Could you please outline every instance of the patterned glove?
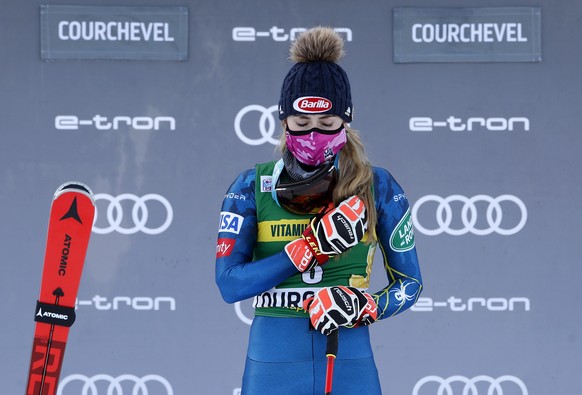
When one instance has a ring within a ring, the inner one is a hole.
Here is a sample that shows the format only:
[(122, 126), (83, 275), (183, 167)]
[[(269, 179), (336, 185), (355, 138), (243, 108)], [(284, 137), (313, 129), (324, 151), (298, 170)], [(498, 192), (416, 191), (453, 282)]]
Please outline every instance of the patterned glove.
[(329, 258), (328, 256), (321, 253), (317, 245), (313, 246), (304, 238), (299, 238), (287, 244), (284, 249), (288, 256), (299, 272), (303, 272), (308, 271), (315, 267), (318, 264), (323, 265)]
[(358, 244), (361, 240), (367, 228), (366, 208), (364, 203), (358, 196), (354, 195), (340, 203), (336, 208), (326, 213), (321, 217), (315, 217), (312, 221), (310, 228), (314, 229), (313, 233), (320, 251), (324, 254), (329, 255), (336, 255), (341, 253)]
[(364, 325), (368, 325), (375, 321), (377, 317), (377, 306), (371, 295), (352, 287), (340, 286), (321, 288), (314, 296), (304, 301), (303, 308), (309, 313), (311, 323), (315, 329), (325, 335), (327, 335), (341, 326), (346, 327), (351, 327)]
[(346, 251), (360, 242), (367, 228), (366, 211), (364, 202), (358, 196), (354, 195), (340, 203), (335, 209), (331, 206), (325, 207), (320, 213), (313, 218), (310, 224), (303, 233), (302, 238), (294, 240), (285, 246), (285, 250), (289, 258), (300, 272), (311, 270), (314, 266), (326, 264), (330, 255), (336, 255)]
[(315, 222), (320, 220), (324, 216), (326, 212), (333, 208), (333, 202), (330, 205), (323, 208), (312, 220), (310, 226), (307, 227), (303, 233), (301, 238), (295, 240), (289, 243), (285, 246), (285, 251), (290, 259), (296, 267), (298, 271), (302, 272), (310, 270), (317, 265), (323, 265), (329, 260), (329, 256), (323, 253), (320, 248), (318, 241), (313, 231)]

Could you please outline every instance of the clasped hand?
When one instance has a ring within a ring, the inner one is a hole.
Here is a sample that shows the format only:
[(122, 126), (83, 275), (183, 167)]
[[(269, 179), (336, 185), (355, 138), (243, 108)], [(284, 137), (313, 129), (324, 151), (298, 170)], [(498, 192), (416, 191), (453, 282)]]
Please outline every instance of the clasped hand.
[(309, 313), (310, 321), (314, 328), (323, 334), (328, 335), (339, 327), (352, 327), (368, 325), (374, 322), (377, 318), (377, 305), (372, 296), (353, 287), (341, 286), (334, 286), (320, 289), (314, 296), (305, 300), (303, 304), (304, 309)]
[(312, 219), (310, 224), (303, 233), (302, 237), (289, 243), (285, 247), (285, 251), (300, 273), (309, 270), (315, 266), (325, 264), (331, 256), (343, 253), (360, 242), (367, 228), (367, 221), (365, 204), (358, 196), (354, 195), (340, 203), (336, 208), (328, 209), (319, 214)]

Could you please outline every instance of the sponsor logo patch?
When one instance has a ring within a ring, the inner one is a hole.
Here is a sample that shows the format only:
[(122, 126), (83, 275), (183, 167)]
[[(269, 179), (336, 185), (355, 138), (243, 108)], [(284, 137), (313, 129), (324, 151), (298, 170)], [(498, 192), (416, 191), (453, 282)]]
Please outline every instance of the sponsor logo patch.
[(291, 220), (269, 221), (262, 221), (258, 223), (258, 241), (265, 242), (286, 242), (294, 240), (300, 237), (309, 225), (309, 219), (303, 219), (299, 220)]
[(263, 192), (272, 192), (272, 176), (261, 176), (260, 179), (260, 191)]
[(220, 217), (219, 232), (228, 232), (232, 233), (239, 234), (240, 230), (241, 230), (244, 219), (241, 215), (229, 212), (221, 212)]
[(294, 101), (293, 107), (296, 111), (304, 113), (322, 113), (327, 111), (332, 108), (332, 102), (326, 98), (314, 96), (305, 96), (299, 98)]
[(236, 242), (236, 240), (235, 239), (227, 238), (218, 238), (217, 242), (216, 251), (216, 259), (228, 256), (230, 256)]
[(393, 231), (390, 238), (390, 248), (397, 252), (404, 252), (410, 250), (415, 246), (413, 225), (412, 220), (411, 213), (410, 209), (408, 209)]

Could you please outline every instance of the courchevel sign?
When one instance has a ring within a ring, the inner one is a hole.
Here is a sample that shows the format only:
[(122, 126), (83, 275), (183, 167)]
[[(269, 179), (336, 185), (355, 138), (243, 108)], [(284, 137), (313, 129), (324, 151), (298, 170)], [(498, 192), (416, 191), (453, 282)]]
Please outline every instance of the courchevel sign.
[(143, 7), (42, 5), (40, 10), (41, 14), (41, 58), (46, 60), (87, 59), (130, 60), (186, 60), (188, 56), (188, 8), (181, 6), (169, 6)]

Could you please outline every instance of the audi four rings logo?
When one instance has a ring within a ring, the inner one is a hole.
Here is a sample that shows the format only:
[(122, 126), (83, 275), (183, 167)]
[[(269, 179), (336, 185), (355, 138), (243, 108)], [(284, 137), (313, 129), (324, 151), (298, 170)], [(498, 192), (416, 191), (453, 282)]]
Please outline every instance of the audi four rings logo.
[[(169, 382), (163, 377), (153, 374), (140, 377), (128, 374), (126, 374), (116, 377), (104, 374), (100, 374), (90, 377), (80, 374), (73, 374), (61, 380), (58, 388), (57, 395), (139, 395), (174, 395), (173, 389)], [(77, 388), (82, 385), (82, 392)], [(82, 384), (74, 384), (79, 381)]]
[[(106, 213), (107, 227), (97, 227), (98, 210), (95, 211), (95, 215), (93, 228), (93, 232), (100, 234), (106, 234), (116, 231), (123, 234), (133, 234), (141, 231), (141, 232), (152, 235), (160, 234), (169, 228), (173, 219), (173, 210), (171, 205), (166, 198), (158, 194), (151, 193), (141, 197), (127, 193), (122, 194), (116, 197), (103, 193), (99, 193), (94, 196), (96, 202), (103, 200), (109, 202)], [(148, 226), (149, 210), (153, 204), (160, 204), (163, 206), (165, 219), (161, 225), (157, 226)], [(131, 226), (122, 226), (122, 222), (125, 215), (122, 204), (120, 204), (124, 201), (134, 202), (131, 212), (131, 218), (132, 222)]]
[[(445, 233), (456, 236), (472, 233), (476, 235), (488, 235), (495, 232), (501, 235), (512, 235), (517, 233), (524, 227), (527, 220), (527, 210), (525, 204), (516, 196), (505, 194), (495, 198), (485, 195), (478, 195), (471, 197), (466, 197), (462, 195), (452, 195), (445, 198), (435, 195), (428, 195), (421, 198), (416, 202), (412, 210), (412, 216), (415, 229), (424, 234), (431, 236), (438, 235), (444, 232)], [(436, 221), (438, 226), (434, 228), (425, 227), (425, 223), (419, 220), (419, 211), (423, 205), (431, 203), (430, 202), (436, 203)], [(518, 207), (520, 219), (514, 226), (507, 225), (502, 226), (503, 217), (503, 212), (501, 203), (508, 202)], [(462, 227), (453, 228), (451, 225), (453, 220), (453, 209), (451, 205), (454, 202), (460, 202), (462, 205), (460, 216)], [(487, 226), (477, 227), (478, 218), (484, 214)], [(476, 203), (483, 202), (487, 205), (485, 213), (479, 212)]]
[[(443, 378), (438, 376), (427, 376), (418, 381), (412, 391), (412, 395), (478, 395), (528, 395), (528, 389), (522, 380), (514, 376), (506, 375), (495, 378), (484, 375), (469, 378), (462, 376), (456, 375), (447, 378)], [(422, 387), (427, 388), (421, 392)]]
[(253, 321), (253, 318), (251, 318), (247, 317), (243, 311), (242, 305), (240, 301), (234, 304), (234, 306), (235, 312), (237, 316), (244, 324), (251, 325)]
[[(236, 134), (240, 140), (249, 145), (261, 145), (267, 142), (274, 145), (277, 145), (279, 140), (274, 135), (277, 129), (278, 122), (273, 114), (278, 111), (278, 106), (276, 105), (266, 108), (260, 105), (252, 104), (241, 109), (237, 114), (234, 121), (234, 127)], [(250, 112), (258, 112), (260, 115), (258, 126), (258, 131), (261, 135), (256, 137), (256, 130), (249, 132), (243, 132), (241, 124), (243, 117)]]

